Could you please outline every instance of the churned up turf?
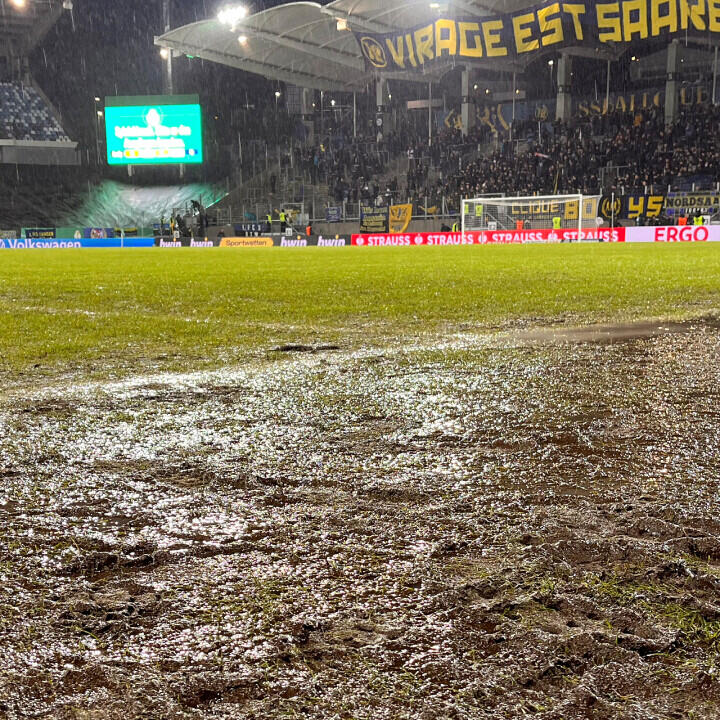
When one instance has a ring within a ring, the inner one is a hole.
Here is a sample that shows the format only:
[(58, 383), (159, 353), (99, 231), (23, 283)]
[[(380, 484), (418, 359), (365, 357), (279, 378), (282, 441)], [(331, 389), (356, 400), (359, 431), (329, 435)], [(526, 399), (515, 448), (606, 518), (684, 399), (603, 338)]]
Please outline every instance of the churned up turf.
[(512, 720), (716, 720), (720, 715), (720, 308), (720, 246), (583, 246), (366, 250), (38, 252), (0, 254), (0, 351), (4, 375), (0, 403), (0, 716), (9, 720)]
[(587, 245), (438, 248), (235, 250), (31, 251), (5, 252), (0, 259), (0, 369), (6, 376), (29, 372), (45, 375), (67, 370), (104, 376), (133, 374), (155, 368), (204, 368), (237, 361), (251, 350), (277, 345), (338, 343), (348, 348), (519, 323), (574, 323), (708, 314), (720, 302), (720, 248), (709, 245), (630, 246), (593, 244)]

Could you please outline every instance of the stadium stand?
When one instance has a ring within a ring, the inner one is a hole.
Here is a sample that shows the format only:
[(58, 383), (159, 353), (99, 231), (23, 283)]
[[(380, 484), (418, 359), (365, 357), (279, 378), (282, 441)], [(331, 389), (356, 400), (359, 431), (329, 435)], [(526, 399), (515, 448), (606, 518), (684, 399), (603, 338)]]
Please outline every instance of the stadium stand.
[(12, 139), (30, 141), (70, 141), (60, 124), (35, 88), (21, 83), (9, 82), (0, 82), (0, 139)]
[[(465, 137), (457, 130), (445, 129), (434, 136), (431, 147), (424, 136), (406, 124), (380, 141), (368, 136), (354, 139), (340, 127), (305, 148), (296, 148), (295, 164), (308, 184), (328, 183), (329, 199), (338, 202), (411, 202), (418, 208), (444, 202), (448, 210), (458, 211), (460, 198), (496, 193), (514, 195), (573, 193), (596, 194), (613, 192), (662, 193), (669, 189), (712, 189), (720, 176), (720, 142), (716, 130), (720, 122), (720, 109), (709, 104), (681, 112), (676, 123), (666, 128), (661, 108), (652, 108), (637, 112), (611, 112), (603, 115), (542, 123), (539, 136), (537, 122), (517, 123), (517, 144), (499, 138), (493, 142), (486, 129), (475, 126)], [(390, 167), (395, 167), (395, 175), (387, 176)]]

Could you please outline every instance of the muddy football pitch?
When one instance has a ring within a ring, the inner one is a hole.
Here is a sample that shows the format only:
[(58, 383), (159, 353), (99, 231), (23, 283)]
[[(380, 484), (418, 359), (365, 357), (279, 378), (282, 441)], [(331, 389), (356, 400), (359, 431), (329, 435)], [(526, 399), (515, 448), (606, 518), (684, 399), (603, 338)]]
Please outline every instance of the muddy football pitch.
[(464, 248), (82, 251), (5, 251), (0, 265), (0, 718), (63, 720), (287, 719), (359, 720), (596, 720), (717, 719), (720, 706), (720, 246), (691, 244), (632, 246), (600, 244)]

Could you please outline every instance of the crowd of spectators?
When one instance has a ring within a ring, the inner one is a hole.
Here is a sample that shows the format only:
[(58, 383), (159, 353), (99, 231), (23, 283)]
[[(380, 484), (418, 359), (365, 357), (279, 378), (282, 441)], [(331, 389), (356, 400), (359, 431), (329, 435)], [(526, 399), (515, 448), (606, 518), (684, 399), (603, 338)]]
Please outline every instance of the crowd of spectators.
[[(364, 118), (357, 129), (353, 127), (352, 118), (339, 116), (325, 126), (315, 142), (294, 148), (294, 165), (304, 180), (313, 184), (326, 184), (329, 192), (329, 200), (338, 204), (364, 202), (379, 204), (396, 201), (402, 196), (419, 192), (428, 184), (432, 169), (447, 173), (460, 166), (461, 160), (469, 150), (476, 149), (479, 143), (487, 139), (486, 128), (477, 127), (467, 137), (457, 128), (445, 128), (428, 144), (427, 127), (417, 128), (406, 120), (399, 122), (396, 129), (386, 132), (375, 126), (374, 115)], [(402, 172), (389, 173), (392, 163), (400, 158), (404, 160)]]
[[(418, 204), (433, 204), (442, 196), (450, 208), (459, 207), (460, 198), (499, 193), (513, 195), (620, 192), (627, 193), (665, 192), (669, 186), (677, 187), (685, 181), (700, 187), (709, 186), (720, 180), (720, 109), (709, 105), (683, 111), (673, 126), (666, 127), (662, 108), (653, 108), (633, 113), (614, 112), (606, 115), (571, 119), (567, 122), (542, 123), (539, 130), (536, 121), (518, 129), (519, 139), (515, 142), (499, 141), (493, 151), (479, 154), (474, 158), (458, 156), (453, 145), (440, 135), (437, 139), (435, 152), (448, 161), (439, 165), (437, 174), (432, 178), (411, 167), (401, 196)], [(431, 161), (432, 153), (425, 152), (425, 166)]]
[[(427, 135), (405, 123), (393, 132), (366, 133), (360, 140), (351, 138), (348, 127), (337, 126), (315, 144), (296, 149), (296, 161), (312, 184), (328, 182), (331, 202), (413, 202), (418, 208), (444, 205), (451, 210), (459, 207), (460, 198), (491, 194), (522, 195), (580, 193), (584, 194), (665, 192), (669, 186), (677, 187), (685, 181), (703, 187), (720, 180), (720, 110), (709, 105), (683, 110), (675, 124), (666, 128), (662, 108), (653, 107), (630, 113), (619, 111), (585, 117), (574, 117), (566, 122), (528, 122), (515, 126), (515, 141), (496, 139), (493, 143), (487, 127), (480, 124), (464, 136), (457, 128), (443, 128), (428, 145)], [(407, 157), (406, 170), (401, 176), (387, 174), (389, 162), (398, 157)]]
[[(515, 195), (618, 192), (631, 193), (662, 192), (686, 179), (701, 187), (703, 182), (716, 182), (720, 175), (720, 110), (708, 105), (684, 110), (674, 125), (666, 128), (662, 108), (653, 107), (630, 113), (620, 111), (585, 117), (574, 117), (566, 122), (528, 122), (515, 126), (515, 141), (497, 139), (493, 144), (487, 126), (479, 125), (464, 136), (458, 128), (444, 128), (428, 142), (425, 128), (416, 129), (406, 122), (390, 133), (367, 127), (361, 137), (354, 138), (347, 123), (338, 122), (314, 143), (296, 147), (294, 162), (311, 184), (328, 183), (330, 202), (372, 202), (376, 204), (409, 201), (420, 207), (444, 206), (451, 210), (459, 207), (460, 198), (491, 194), (511, 194)], [(390, 162), (400, 157), (408, 159), (402, 173), (388, 174)]]

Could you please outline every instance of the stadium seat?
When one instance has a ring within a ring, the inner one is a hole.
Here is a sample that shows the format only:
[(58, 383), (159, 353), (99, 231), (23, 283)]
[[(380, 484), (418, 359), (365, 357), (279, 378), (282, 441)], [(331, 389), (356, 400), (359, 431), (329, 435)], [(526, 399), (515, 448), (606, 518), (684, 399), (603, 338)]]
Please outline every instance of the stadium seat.
[(19, 83), (9, 82), (2, 82), (0, 86), (0, 138), (32, 141), (70, 141), (68, 137), (41, 96), (33, 87)]

